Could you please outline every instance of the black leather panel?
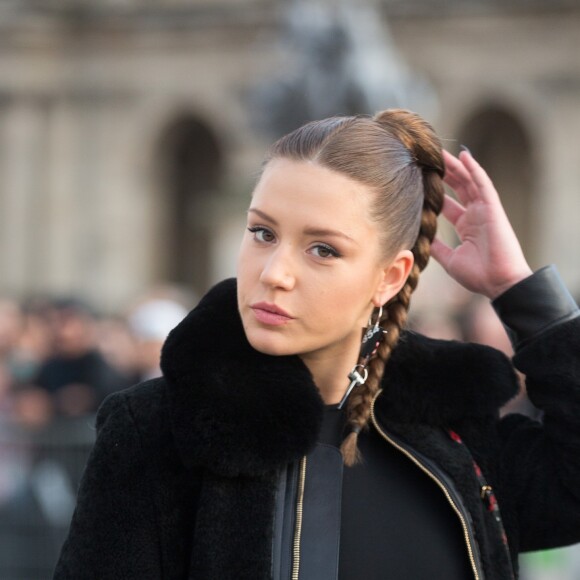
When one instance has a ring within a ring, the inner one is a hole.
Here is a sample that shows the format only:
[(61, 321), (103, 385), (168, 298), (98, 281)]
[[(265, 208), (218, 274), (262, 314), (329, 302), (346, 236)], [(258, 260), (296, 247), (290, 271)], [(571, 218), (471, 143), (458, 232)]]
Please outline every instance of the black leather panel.
[(304, 498), (302, 530), (300, 546), (300, 580), (337, 580), (338, 572), (340, 537), (342, 483), (343, 479), (343, 462), (341, 453), (336, 447), (319, 443), (307, 457), (306, 478)]
[(507, 330), (514, 347), (520, 348), (540, 334), (548, 330), (555, 325), (580, 316), (580, 312), (576, 303), (568, 291), (554, 266), (546, 266), (512, 287), (494, 300), (492, 304)]
[[(319, 443), (307, 457), (305, 483), (303, 501), (299, 562), (299, 580), (338, 580), (343, 464), (342, 455), (337, 447)], [(272, 580), (290, 580), (294, 561), (294, 544), (300, 460), (285, 467), (280, 473), (276, 497), (276, 509), (273, 525), (272, 566)]]
[(280, 471), (275, 503), (276, 507), (274, 522), (272, 556), (272, 580), (290, 580), (292, 567), (292, 554), (295, 520), (297, 492), (298, 470), (299, 465), (296, 461)]

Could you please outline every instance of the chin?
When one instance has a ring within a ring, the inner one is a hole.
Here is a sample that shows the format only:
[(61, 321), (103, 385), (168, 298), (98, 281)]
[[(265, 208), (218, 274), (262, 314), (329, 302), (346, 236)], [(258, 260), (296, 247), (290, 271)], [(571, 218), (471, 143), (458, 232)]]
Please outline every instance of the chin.
[(284, 356), (297, 354), (297, 349), (290, 342), (287, 338), (276, 334), (274, 332), (261, 329), (255, 329), (251, 328), (246, 330), (246, 336), (251, 346), (260, 353), (273, 356)]

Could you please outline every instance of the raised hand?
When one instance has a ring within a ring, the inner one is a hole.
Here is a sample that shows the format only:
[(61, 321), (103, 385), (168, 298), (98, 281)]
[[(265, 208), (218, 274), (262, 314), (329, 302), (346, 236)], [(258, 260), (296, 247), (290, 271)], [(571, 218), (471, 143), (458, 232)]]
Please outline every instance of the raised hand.
[(499, 196), (488, 175), (472, 156), (466, 151), (461, 152), (458, 159), (444, 150), (446, 168), (445, 183), (457, 194), (457, 200), (446, 195), (442, 212), (445, 217), (454, 227), (461, 242), (457, 247), (451, 248), (438, 238), (432, 244), (432, 255), (452, 277), (469, 290), (494, 299), (510, 287), (532, 273), (515, 234), (502, 206)]

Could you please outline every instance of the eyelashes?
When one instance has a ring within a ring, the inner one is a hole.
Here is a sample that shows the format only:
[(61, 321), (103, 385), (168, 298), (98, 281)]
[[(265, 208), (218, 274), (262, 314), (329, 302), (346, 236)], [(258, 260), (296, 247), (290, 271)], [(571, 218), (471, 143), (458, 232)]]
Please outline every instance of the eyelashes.
[[(264, 227), (260, 226), (247, 227), (247, 230), (254, 234), (253, 238), (257, 241), (265, 243), (270, 243), (274, 241), (275, 237), (273, 233), (268, 229)], [(265, 239), (264, 236), (268, 236), (272, 239)]]
[[(314, 250), (318, 250), (319, 252), (317, 257), (324, 258), (328, 258), (332, 257), (337, 258), (341, 257), (341, 254), (331, 246), (322, 243), (318, 243), (311, 248)], [(320, 252), (322, 249), (322, 255)]]
[[(328, 244), (319, 242), (311, 246), (308, 251), (318, 258), (327, 260), (333, 258), (338, 258), (342, 257), (341, 253), (332, 246)], [(254, 240), (259, 243), (268, 244), (275, 242), (276, 238), (275, 234), (270, 229), (263, 226), (252, 226), (247, 228), (253, 235)]]

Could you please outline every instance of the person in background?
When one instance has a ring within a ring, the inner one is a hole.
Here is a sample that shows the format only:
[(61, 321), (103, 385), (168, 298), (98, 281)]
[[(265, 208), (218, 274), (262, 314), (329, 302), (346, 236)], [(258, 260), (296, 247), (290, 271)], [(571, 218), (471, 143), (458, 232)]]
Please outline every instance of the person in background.
[(14, 359), (16, 347), (22, 331), (22, 313), (19, 306), (15, 301), (5, 298), (0, 298), (0, 416), (8, 415), (8, 411), (10, 407), (13, 382), (13, 375), (12, 370), (15, 363)]
[(129, 315), (128, 320), (129, 326), (136, 340), (137, 356), (137, 366), (141, 381), (157, 377), (161, 375), (160, 361), (161, 349), (169, 333), (188, 313), (187, 309), (177, 301), (169, 298), (149, 298), (137, 305)]
[(33, 382), (34, 386), (29, 395), (43, 393), (49, 396), (47, 400), (47, 415), (74, 417), (94, 413), (107, 395), (132, 384), (131, 378), (122, 374), (109, 364), (97, 348), (96, 339), (96, 316), (87, 304), (76, 298), (64, 298), (53, 301), (50, 318), (53, 341), (53, 352), (41, 366)]
[(128, 377), (132, 383), (138, 382), (140, 376), (137, 341), (133, 333), (125, 316), (115, 314), (102, 317), (98, 320), (96, 345), (98, 349), (103, 355), (106, 361), (119, 372), (124, 376)]

